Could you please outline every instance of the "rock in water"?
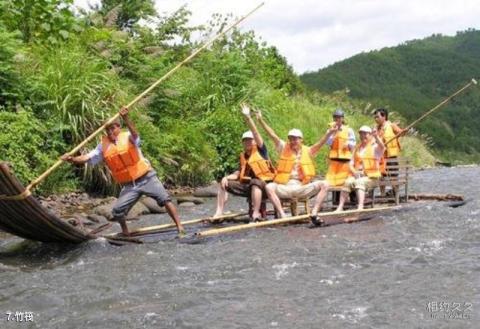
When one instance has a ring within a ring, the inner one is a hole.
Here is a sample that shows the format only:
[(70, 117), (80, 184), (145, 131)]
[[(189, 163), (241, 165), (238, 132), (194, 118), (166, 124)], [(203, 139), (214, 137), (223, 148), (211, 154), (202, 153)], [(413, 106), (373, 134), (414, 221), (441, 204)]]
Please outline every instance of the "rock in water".
[[(94, 214), (102, 216), (106, 218), (106, 219), (110, 221), (113, 217), (112, 212), (113, 207), (115, 204), (116, 200), (112, 200), (110, 203), (94, 208)], [(149, 209), (141, 202), (137, 202), (132, 208), (129, 212), (126, 217), (126, 219), (131, 219), (139, 217), (139, 216), (151, 213)]]
[(137, 202), (132, 208), (129, 212), (126, 217), (128, 219), (132, 219), (137, 218), (142, 215), (149, 214), (150, 212), (148, 208), (141, 202)]
[(107, 220), (111, 220), (113, 218), (112, 211), (113, 204), (108, 204), (106, 205), (102, 205), (95, 208), (94, 207), (94, 212), (97, 216), (98, 215), (105, 217)]
[(195, 203), (191, 202), (185, 202), (178, 205), (181, 207), (190, 207), (195, 206)]
[(204, 203), (203, 199), (193, 196), (180, 196), (176, 198), (177, 202), (177, 204), (181, 204), (187, 202), (192, 202), (196, 205), (202, 204)]
[(208, 186), (199, 188), (194, 191), (193, 196), (198, 197), (217, 197), (218, 187), (219, 184), (215, 182)]
[(159, 206), (156, 200), (150, 197), (146, 197), (141, 199), (141, 203), (147, 208), (149, 209), (150, 213), (157, 214), (166, 213), (166, 211), (165, 207), (163, 207)]
[(87, 216), (87, 219), (93, 222), (98, 223), (105, 223), (107, 220), (107, 218), (103, 216), (95, 214), (91, 214)]

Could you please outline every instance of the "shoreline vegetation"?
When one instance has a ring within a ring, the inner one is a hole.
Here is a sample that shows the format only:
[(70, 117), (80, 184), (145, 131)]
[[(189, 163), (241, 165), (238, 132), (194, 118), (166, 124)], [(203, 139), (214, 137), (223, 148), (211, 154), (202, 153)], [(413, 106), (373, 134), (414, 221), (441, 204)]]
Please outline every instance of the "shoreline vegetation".
[[(190, 11), (184, 6), (166, 17), (156, 13), (152, 1), (137, 1), (135, 6), (126, 6), (126, 1), (102, 1), (102, 6), (87, 12), (73, 12), (71, 0), (32, 1), (33, 9), (24, 21), (28, 8), (20, 7), (14, 12), (7, 7), (16, 1), (1, 1), (0, 22), (0, 40), (3, 46), (0, 52), (0, 138), (1, 160), (12, 164), (12, 169), (25, 185), (97, 128), (108, 118), (200, 45), (197, 40), (205, 40), (222, 30), (234, 17), (215, 14), (204, 26), (190, 26)], [(339, 107), (345, 110), (347, 123), (355, 129), (365, 124), (374, 125), (367, 102), (350, 98), (346, 92), (321, 93), (307, 90), (286, 60), (276, 48), (266, 44), (252, 31), (235, 30), (202, 53), (141, 101), (131, 112), (142, 139), (142, 150), (168, 188), (190, 189), (217, 180), (238, 167), (238, 155), (241, 149), (241, 135), (246, 129), (238, 105), (245, 101), (262, 110), (265, 119), (284, 139), (288, 130), (294, 127), (303, 130), (306, 144), (310, 144), (325, 133), (333, 111)], [(64, 164), (35, 190), (39, 196), (58, 195), (73, 191), (113, 196), (119, 189), (111, 183), (108, 172), (102, 166), (77, 168)], [(433, 166), (436, 160), (430, 150), (430, 140), (416, 131), (402, 139), (406, 157), (410, 157), (415, 167)], [(326, 150), (317, 159), (317, 172), (326, 173)], [(405, 119), (395, 112), (391, 119), (405, 124)], [(273, 144), (266, 142), (274, 161)], [(141, 19), (150, 21), (148, 26), (137, 24)], [(94, 142), (81, 152), (95, 148)], [(37, 14), (35, 10), (48, 14)]]

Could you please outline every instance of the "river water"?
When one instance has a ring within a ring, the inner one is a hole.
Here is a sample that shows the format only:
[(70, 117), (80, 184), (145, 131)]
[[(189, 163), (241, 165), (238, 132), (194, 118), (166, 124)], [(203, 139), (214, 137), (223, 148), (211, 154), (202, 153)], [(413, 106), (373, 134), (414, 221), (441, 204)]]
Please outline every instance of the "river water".
[[(412, 192), (454, 193), (463, 194), (472, 200), (460, 208), (450, 208), (441, 203), (421, 205), (364, 222), (312, 229), (304, 225), (256, 230), (208, 239), (199, 243), (180, 243), (173, 234), (159, 242), (118, 247), (101, 240), (78, 246), (45, 245), (7, 236), (0, 240), (0, 328), (306, 328), (478, 328), (480, 317), (480, 210), (479, 167), (467, 168), (445, 168), (415, 172), (412, 182)], [(192, 208), (179, 208), (184, 219), (201, 217), (213, 212), (214, 205), (211, 199), (205, 205)], [(163, 216), (152, 216), (132, 225), (150, 225), (169, 220)], [(242, 199), (232, 198), (228, 207), (234, 211), (246, 206)]]

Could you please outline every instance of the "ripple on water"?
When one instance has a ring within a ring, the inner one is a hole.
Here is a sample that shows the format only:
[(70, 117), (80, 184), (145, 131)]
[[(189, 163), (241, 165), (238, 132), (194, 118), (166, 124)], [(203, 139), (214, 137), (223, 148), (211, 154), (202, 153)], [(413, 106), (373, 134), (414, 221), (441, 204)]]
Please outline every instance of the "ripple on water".
[(283, 277), (289, 274), (288, 270), (291, 268), (294, 268), (298, 266), (299, 265), (295, 262), (294, 262), (290, 264), (283, 264), (273, 265), (272, 267), (275, 271), (276, 269), (275, 276), (276, 280), (280, 280)]
[(334, 313), (330, 316), (337, 319), (343, 320), (351, 324), (357, 324), (359, 321), (368, 316), (367, 312), (366, 312), (368, 308), (364, 306), (357, 306), (359, 307), (354, 307), (350, 309), (345, 310), (342, 312), (338, 313)]

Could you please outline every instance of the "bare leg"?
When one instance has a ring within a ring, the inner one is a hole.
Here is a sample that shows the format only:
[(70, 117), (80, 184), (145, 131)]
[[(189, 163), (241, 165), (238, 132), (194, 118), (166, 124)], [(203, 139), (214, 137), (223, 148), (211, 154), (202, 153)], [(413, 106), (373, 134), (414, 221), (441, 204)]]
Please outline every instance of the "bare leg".
[(328, 191), (328, 183), (324, 182), (326, 183), (320, 183), (320, 190), (315, 199), (314, 206), (312, 209), (311, 214), (312, 216), (316, 216), (321, 208), (324, 200), (327, 195)]
[(262, 190), (258, 187), (259, 186), (253, 185), (251, 189), (251, 197), (253, 206), (253, 210), (252, 217), (254, 219), (261, 218), (260, 209), (262, 198)]
[(172, 202), (171, 201), (167, 201), (165, 204), (165, 209), (166, 207), (167, 212), (172, 219), (175, 223), (177, 227), (178, 232), (181, 233), (185, 233), (185, 230), (179, 218), (176, 208)]
[(224, 206), (226, 202), (228, 199), (228, 195), (227, 191), (220, 186), (218, 191), (217, 198), (217, 206), (216, 211), (213, 217), (215, 218), (216, 217), (222, 216), (224, 211)]
[(128, 236), (130, 235), (129, 232), (126, 222), (125, 218), (121, 218), (123, 219), (118, 219), (118, 223), (120, 224), (122, 231), (123, 235)]
[(380, 192), (382, 197), (385, 197), (386, 193), (385, 195), (385, 186), (381, 185), (383, 186), (378, 187), (380, 188)]
[(267, 184), (266, 189), (267, 195), (270, 200), (274, 206), (275, 209), (279, 215), (280, 219), (286, 217), (285, 213), (283, 210), (280, 199), (278, 197), (275, 192), (275, 185), (273, 184)]
[(334, 211), (343, 211), (344, 205), (348, 195), (348, 192), (342, 191), (341, 192), (340, 197), (339, 204), (336, 210)]
[(364, 207), (365, 194), (365, 190), (361, 189), (357, 189), (358, 208), (358, 210), (362, 210)]

